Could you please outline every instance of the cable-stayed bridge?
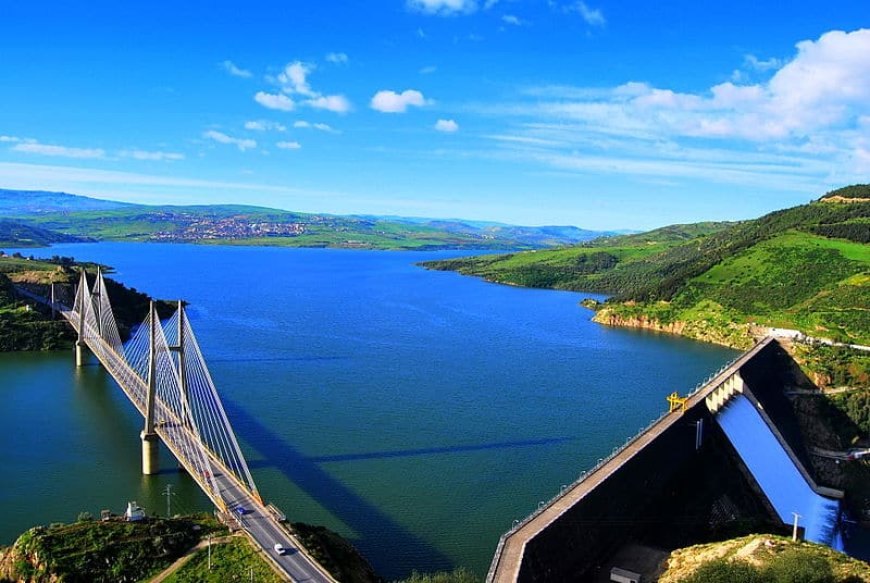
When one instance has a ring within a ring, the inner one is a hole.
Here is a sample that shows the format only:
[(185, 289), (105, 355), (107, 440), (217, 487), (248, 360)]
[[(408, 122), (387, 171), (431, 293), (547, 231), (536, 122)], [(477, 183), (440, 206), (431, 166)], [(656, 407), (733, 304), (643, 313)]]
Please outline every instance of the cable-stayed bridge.
[[(69, 322), (78, 335), (76, 346), (76, 365), (83, 366), (86, 347), (93, 353), (144, 418), (144, 427), (140, 435), (142, 442), (142, 470), (145, 475), (158, 473), (159, 441), (163, 442), (181, 465), (221, 512), (233, 516), (250, 537), (272, 560), (287, 578), (294, 581), (334, 582), (333, 578), (307, 554), (264, 504), (238, 443), (181, 302), (171, 318), (161, 321), (152, 301), (147, 317), (127, 342), (122, 342), (102, 273), (98, 271), (91, 287), (83, 270), (71, 305), (59, 298), (55, 286), (51, 286), (51, 298), (43, 298), (21, 289), (23, 294), (49, 305)], [(276, 543), (287, 549), (282, 555), (275, 551)]]

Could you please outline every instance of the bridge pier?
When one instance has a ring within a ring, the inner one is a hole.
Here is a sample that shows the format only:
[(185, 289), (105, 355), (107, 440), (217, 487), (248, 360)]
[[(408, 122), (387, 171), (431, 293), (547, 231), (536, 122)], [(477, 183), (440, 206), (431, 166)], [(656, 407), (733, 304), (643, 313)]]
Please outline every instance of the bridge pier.
[(159, 473), (159, 436), (155, 433), (147, 433), (143, 430), (140, 435), (142, 443), (142, 471), (143, 475), (153, 475)]
[(84, 341), (78, 340), (75, 344), (75, 357), (76, 367), (81, 368), (84, 364), (85, 351), (86, 347)]

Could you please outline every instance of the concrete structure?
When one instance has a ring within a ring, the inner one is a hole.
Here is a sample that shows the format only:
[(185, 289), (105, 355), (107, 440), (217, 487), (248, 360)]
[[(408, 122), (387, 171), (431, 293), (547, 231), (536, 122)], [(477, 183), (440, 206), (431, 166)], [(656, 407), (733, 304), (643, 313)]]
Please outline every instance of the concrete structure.
[[(488, 583), (527, 582), (553, 582), (601, 580), (612, 566), (634, 569), (630, 564), (609, 565), (608, 560), (629, 541), (647, 541), (661, 548), (675, 548), (696, 542), (689, 534), (680, 540), (678, 531), (694, 528), (703, 534), (704, 521), (720, 521), (724, 528), (748, 519), (778, 532), (790, 532), (791, 525), (785, 525), (714, 419), (716, 413), (736, 394), (746, 395), (768, 415), (765, 419), (816, 492), (831, 497), (842, 497), (842, 492), (816, 484), (807, 453), (785, 412), (785, 396), (769, 389), (782, 381), (768, 377), (785, 351), (771, 338), (767, 338), (715, 375), (689, 395), (685, 410), (665, 414), (547, 503), (508, 532), (500, 539), (487, 579)], [(782, 428), (774, 424), (770, 416), (785, 420)]]

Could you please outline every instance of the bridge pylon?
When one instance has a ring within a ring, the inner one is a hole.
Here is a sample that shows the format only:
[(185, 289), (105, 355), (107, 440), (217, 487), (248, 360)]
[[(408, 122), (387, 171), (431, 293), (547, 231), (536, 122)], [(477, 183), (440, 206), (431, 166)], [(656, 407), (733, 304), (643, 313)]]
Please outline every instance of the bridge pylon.
[(142, 474), (147, 475), (152, 475), (159, 472), (159, 438), (155, 430), (155, 423), (154, 418), (157, 383), (156, 327), (158, 322), (155, 306), (153, 300), (150, 304), (148, 321), (149, 329), (149, 347), (147, 385), (145, 422), (144, 428), (140, 435), (142, 443)]
[(84, 337), (85, 325), (86, 304), (87, 298), (87, 281), (85, 269), (81, 269), (81, 275), (76, 300), (76, 306), (78, 310), (78, 330), (77, 339), (75, 343), (75, 357), (76, 367), (79, 368), (84, 365), (84, 353), (86, 346)]

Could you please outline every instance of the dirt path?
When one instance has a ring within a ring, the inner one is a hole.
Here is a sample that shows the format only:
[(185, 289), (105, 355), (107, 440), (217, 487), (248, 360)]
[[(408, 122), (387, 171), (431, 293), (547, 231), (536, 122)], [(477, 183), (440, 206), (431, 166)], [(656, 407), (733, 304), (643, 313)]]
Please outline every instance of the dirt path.
[[(183, 566), (190, 561), (194, 554), (203, 549), (207, 548), (208, 544), (208, 540), (203, 540), (196, 545), (190, 548), (187, 552), (168, 567), (149, 581), (148, 583), (160, 583)], [(228, 542), (233, 538), (231, 535), (212, 539), (212, 544), (223, 544)]]

